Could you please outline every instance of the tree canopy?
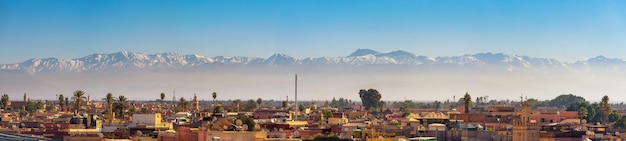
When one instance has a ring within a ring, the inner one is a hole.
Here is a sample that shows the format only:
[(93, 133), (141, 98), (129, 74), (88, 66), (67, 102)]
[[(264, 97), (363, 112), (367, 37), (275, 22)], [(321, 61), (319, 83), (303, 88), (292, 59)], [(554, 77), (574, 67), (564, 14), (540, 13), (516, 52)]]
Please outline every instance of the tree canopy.
[[(560, 95), (553, 99), (548, 102), (548, 106), (559, 107), (563, 107), (563, 108), (567, 107), (572, 104), (577, 103), (589, 103), (582, 97), (571, 94), (562, 94), (564, 95)], [(577, 110), (579, 109), (574, 109)]]
[(382, 96), (376, 89), (372, 89), (364, 90), (366, 89), (362, 89), (359, 91), (359, 95), (362, 101), (364, 108), (369, 111), (374, 111), (378, 109), (382, 109), (383, 104), (381, 100)]

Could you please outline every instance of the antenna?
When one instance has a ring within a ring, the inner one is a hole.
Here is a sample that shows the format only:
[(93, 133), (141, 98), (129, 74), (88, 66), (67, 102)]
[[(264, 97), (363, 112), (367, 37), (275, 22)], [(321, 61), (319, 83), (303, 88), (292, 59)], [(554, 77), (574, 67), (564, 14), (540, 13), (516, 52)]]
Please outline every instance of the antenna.
[(298, 99), (297, 95), (298, 97), (297, 92), (297, 85), (298, 87), (297, 83), (298, 79), (297, 78), (297, 74), (295, 74), (295, 105), (296, 111), (298, 111), (297, 107), (298, 109), (298, 100), (297, 97)]

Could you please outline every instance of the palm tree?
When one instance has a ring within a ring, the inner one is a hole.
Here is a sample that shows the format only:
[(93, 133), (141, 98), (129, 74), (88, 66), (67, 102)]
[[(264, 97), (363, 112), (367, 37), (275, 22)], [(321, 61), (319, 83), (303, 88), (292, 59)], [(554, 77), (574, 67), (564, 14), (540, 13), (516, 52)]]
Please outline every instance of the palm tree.
[(588, 111), (586, 107), (580, 107), (578, 111), (578, 116), (580, 119), (580, 123), (582, 123), (582, 119), (583, 120), (584, 118), (585, 120), (588, 115)]
[(212, 95), (212, 97), (215, 103), (215, 99), (217, 98), (217, 96), (216, 92), (213, 92)]
[(80, 90), (76, 90), (73, 94), (72, 100), (74, 101), (74, 105), (75, 113), (77, 113), (80, 108), (83, 104), (82, 101), (83, 101), (87, 98), (83, 95), (85, 95), (84, 91)]
[(0, 98), (0, 102), (3, 110), (4, 108), (5, 112), (6, 110), (9, 106), (9, 96), (6, 94), (5, 94)]
[(101, 100), (105, 100), (103, 101), (107, 102), (108, 106), (107, 105), (108, 114), (110, 114), (110, 116), (113, 112), (113, 104), (115, 100), (115, 97), (111, 94), (113, 93), (107, 93), (107, 95), (105, 96), (106, 97)]
[(181, 96), (180, 101), (178, 105), (178, 107), (185, 111), (189, 110), (188, 109), (188, 104), (189, 104), (183, 96), (182, 98)]
[(125, 96), (121, 95), (119, 95), (117, 99), (117, 101), (115, 107), (116, 111), (120, 114), (122, 118), (124, 118), (124, 114), (126, 110), (128, 107), (128, 103), (127, 99), (128, 100)]
[(608, 102), (609, 102), (609, 99), (607, 95), (604, 95), (602, 99), (600, 104), (601, 112), (603, 113), (602, 118), (602, 123), (605, 124), (608, 122), (609, 115), (611, 112), (612, 111), (610, 106)]
[(65, 98), (63, 94), (61, 94), (58, 96), (59, 104), (59, 105), (63, 112), (65, 106), (67, 105), (65, 105), (66, 101), (65, 103)]
[(160, 98), (162, 102), (163, 101), (165, 97), (165, 94), (163, 92), (160, 94)]
[(469, 106), (471, 102), (472, 102), (471, 97), (467, 91), (463, 98), (465, 109), (465, 113), (469, 113), (470, 106), (469, 108)]
[(259, 108), (260, 108), (262, 103), (262, 99), (260, 98), (258, 98), (256, 102), (257, 103)]

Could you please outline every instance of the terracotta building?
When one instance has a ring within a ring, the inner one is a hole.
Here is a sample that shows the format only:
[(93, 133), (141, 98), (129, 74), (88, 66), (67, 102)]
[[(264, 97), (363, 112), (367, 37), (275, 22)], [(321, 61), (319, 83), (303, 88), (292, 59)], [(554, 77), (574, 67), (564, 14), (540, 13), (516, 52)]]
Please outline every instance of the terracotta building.
[(525, 100), (522, 104), (521, 112), (519, 120), (514, 122), (513, 133), (513, 141), (539, 141), (540, 137), (540, 128), (537, 124), (536, 122), (531, 121), (531, 109), (529, 103)]

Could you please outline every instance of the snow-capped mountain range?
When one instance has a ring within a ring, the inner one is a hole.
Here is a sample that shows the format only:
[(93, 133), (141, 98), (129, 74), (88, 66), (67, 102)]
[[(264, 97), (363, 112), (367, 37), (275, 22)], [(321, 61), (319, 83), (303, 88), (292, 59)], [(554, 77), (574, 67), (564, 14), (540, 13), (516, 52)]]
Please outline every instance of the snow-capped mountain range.
[(171, 53), (149, 54), (144, 54), (125, 51), (108, 54), (93, 54), (81, 58), (71, 59), (59, 59), (55, 58), (33, 59), (28, 60), (21, 63), (0, 65), (0, 70), (9, 71), (22, 71), (31, 73), (46, 72), (99, 72), (133, 70), (159, 70), (163, 69), (174, 70), (204, 67), (210, 67), (213, 65), (250, 65), (271, 67), (290, 66), (318, 66), (322, 65), (335, 66), (344, 66), (355, 67), (373, 65), (393, 65), (423, 67), (441, 66), (452, 67), (477, 68), (493, 69), (507, 71), (517, 71), (528, 70), (541, 71), (549, 69), (562, 69), (577, 72), (594, 70), (611, 71), (624, 71), (626, 66), (626, 62), (620, 59), (601, 56), (571, 63), (562, 62), (555, 59), (534, 57), (496, 53), (481, 53), (458, 56), (428, 57), (404, 51), (396, 51), (383, 53), (368, 49), (359, 49), (349, 55), (341, 57), (297, 58), (292, 57), (285, 54), (274, 54), (268, 58), (254, 57), (241, 57), (243, 56), (229, 57), (220, 56), (214, 57), (208, 57), (201, 55), (186, 55)]

